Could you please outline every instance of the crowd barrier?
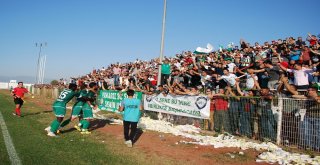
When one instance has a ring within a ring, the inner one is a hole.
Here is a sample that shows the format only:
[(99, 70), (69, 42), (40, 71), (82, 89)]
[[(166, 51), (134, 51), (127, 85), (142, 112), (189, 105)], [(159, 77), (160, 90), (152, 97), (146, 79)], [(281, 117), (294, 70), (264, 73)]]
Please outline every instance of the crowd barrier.
[[(261, 141), (270, 141), (279, 145), (306, 150), (311, 150), (320, 152), (320, 105), (313, 100), (276, 97), (271, 100), (262, 99), (258, 97), (222, 97), (227, 103), (227, 109), (223, 110), (216, 110), (210, 113), (210, 119), (206, 119), (199, 117), (182, 116), (153, 110), (151, 112), (146, 106), (144, 114), (154, 119), (158, 119), (165, 120), (174, 124), (180, 125), (187, 124), (193, 124), (207, 131), (211, 126), (215, 131), (225, 132)], [(34, 88), (34, 94), (54, 99), (57, 98), (62, 89), (54, 88)], [(97, 101), (101, 105), (105, 101), (101, 100), (101, 94)], [(142, 101), (145, 102), (148, 97), (142, 94)], [(119, 100), (116, 100), (117, 104), (113, 104), (116, 106), (119, 105)], [(109, 111), (118, 112), (114, 109), (109, 109)], [(195, 101), (197, 96), (188, 96), (194, 98)], [(212, 106), (215, 103), (207, 103)], [(210, 125), (211, 121), (213, 125)], [(108, 108), (103, 109), (108, 110)], [(111, 100), (106, 101), (110, 102)]]

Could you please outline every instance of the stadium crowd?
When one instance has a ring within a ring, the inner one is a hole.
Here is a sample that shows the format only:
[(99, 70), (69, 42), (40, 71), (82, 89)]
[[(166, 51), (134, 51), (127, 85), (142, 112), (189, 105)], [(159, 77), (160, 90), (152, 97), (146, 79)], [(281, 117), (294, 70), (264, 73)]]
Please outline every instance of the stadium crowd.
[[(220, 47), (219, 50), (207, 53), (195, 51), (195, 52), (188, 51), (177, 54), (173, 57), (165, 57), (161, 63), (159, 57), (148, 61), (137, 60), (133, 62), (121, 64), (120, 63), (112, 64), (105, 68), (95, 69), (90, 73), (84, 76), (76, 78), (71, 78), (70, 83), (74, 83), (80, 86), (92, 82), (96, 82), (100, 90), (118, 90), (125, 91), (129, 89), (143, 92), (144, 94), (185, 95), (193, 96), (200, 95), (206, 95), (211, 99), (210, 112), (210, 120), (206, 120), (205, 127), (218, 133), (226, 132), (238, 135), (243, 135), (251, 138), (268, 139), (272, 141), (276, 141), (277, 123), (277, 118), (272, 108), (272, 99), (276, 96), (299, 98), (310, 98), (319, 103), (320, 98), (317, 92), (319, 91), (320, 64), (320, 43), (316, 35), (308, 34), (305, 41), (302, 37), (295, 38), (291, 37), (275, 40), (261, 44), (257, 42), (252, 45), (244, 40), (240, 40), (239, 47), (231, 43), (225, 48)], [(313, 118), (312, 113), (307, 112), (305, 119), (297, 128), (301, 134), (301, 144), (311, 143), (313, 140), (303, 132), (308, 130), (312, 124), (310, 126), (309, 118)], [(282, 114), (284, 119), (292, 119), (294, 111)], [(315, 144), (317, 150), (320, 150), (320, 135), (314, 135), (319, 139), (319, 143)], [(58, 85), (63, 86), (67, 84), (66, 80), (61, 79)], [(161, 74), (161, 83), (157, 86), (157, 80), (158, 74)], [(193, 124), (199, 124), (199, 120), (192, 120)], [(174, 120), (179, 121), (180, 116), (175, 116)], [(157, 72), (161, 66), (161, 73)], [(304, 145), (304, 147), (309, 147), (313, 145)]]
[[(137, 60), (133, 62), (121, 64), (120, 63), (112, 64), (106, 68), (96, 69), (89, 74), (78, 78), (73, 78), (71, 82), (77, 83), (78, 85), (94, 81), (98, 84), (100, 89), (105, 90), (109, 89), (118, 90), (132, 89), (147, 94), (157, 94), (161, 93), (175, 95), (206, 95), (211, 99), (210, 118), (206, 123), (207, 128), (216, 132), (228, 132), (233, 134), (242, 135), (254, 138), (258, 136), (261, 139), (267, 139), (275, 141), (277, 125), (276, 117), (273, 112), (271, 103), (274, 96), (280, 96), (298, 98), (304, 98), (311, 97), (318, 101), (317, 89), (309, 90), (316, 94), (309, 94), (308, 90), (319, 82), (319, 75), (320, 67), (319, 62), (320, 48), (317, 36), (308, 34), (305, 40), (301, 37), (295, 38), (291, 37), (275, 40), (261, 44), (257, 42), (252, 45), (244, 40), (240, 40), (239, 47), (231, 43), (225, 48), (220, 47), (219, 50), (208, 53), (194, 52), (188, 51), (177, 54), (173, 57), (165, 57), (161, 63), (158, 57), (147, 61)], [(157, 85), (157, 80), (158, 74), (161, 74), (161, 85)], [(236, 96), (245, 96), (241, 98), (229, 99)], [(158, 73), (158, 66), (161, 66), (161, 73)], [(301, 131), (307, 127), (299, 128)], [(195, 124), (197, 120), (191, 122)], [(251, 99), (257, 97), (260, 99)]]
[[(72, 78), (71, 82), (75, 82), (80, 86), (82, 83), (96, 81), (99, 85), (100, 89), (116, 89), (120, 90), (128, 88), (140, 91), (146, 94), (150, 94), (163, 92), (175, 95), (188, 95), (209, 94), (208, 91), (215, 93), (219, 93), (219, 89), (227, 89), (227, 86), (236, 91), (237, 87), (242, 91), (256, 91), (264, 88), (268, 88), (272, 91), (278, 91), (285, 94), (290, 97), (299, 95), (299, 91), (305, 91), (313, 84), (319, 82), (319, 74), (320, 68), (319, 61), (320, 49), (318, 37), (309, 33), (305, 41), (300, 37), (296, 38), (290, 37), (260, 44), (257, 42), (252, 45), (241, 38), (239, 47), (231, 43), (225, 49), (221, 48), (210, 53), (193, 52), (189, 51), (177, 54), (173, 57), (166, 57), (161, 64), (158, 58), (147, 61), (137, 60), (133, 62), (121, 64), (120, 63), (112, 64), (106, 68), (94, 69), (90, 74), (77, 78)], [(158, 68), (161, 65), (161, 85), (157, 86)], [(242, 92), (235, 92), (236, 95), (242, 95)]]

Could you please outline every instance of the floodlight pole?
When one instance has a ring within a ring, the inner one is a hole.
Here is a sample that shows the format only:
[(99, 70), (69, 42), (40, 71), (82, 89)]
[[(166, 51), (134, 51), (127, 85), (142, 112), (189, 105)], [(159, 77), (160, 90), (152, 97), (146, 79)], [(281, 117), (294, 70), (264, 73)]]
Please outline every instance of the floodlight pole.
[(46, 41), (45, 43), (36, 43), (36, 47), (40, 46), (39, 47), (39, 50), (37, 64), (37, 68), (36, 79), (36, 83), (35, 81), (36, 84), (40, 83), (40, 61), (42, 49), (42, 46), (46, 46), (47, 45)]
[(160, 63), (158, 67), (159, 71), (158, 69), (158, 76), (157, 85), (160, 85), (161, 83), (161, 66), (163, 59), (163, 55), (164, 39), (165, 29), (166, 13), (166, 9), (167, 5), (166, 4), (166, 0), (164, 0), (163, 18), (162, 25), (162, 30), (161, 43), (160, 54), (159, 63)]

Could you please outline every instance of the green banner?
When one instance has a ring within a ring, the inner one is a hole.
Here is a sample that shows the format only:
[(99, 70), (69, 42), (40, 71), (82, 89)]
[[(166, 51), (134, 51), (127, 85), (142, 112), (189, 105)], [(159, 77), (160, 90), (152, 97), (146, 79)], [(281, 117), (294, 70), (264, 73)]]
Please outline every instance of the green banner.
[[(122, 92), (115, 90), (100, 90), (99, 96), (98, 99), (98, 105), (99, 109), (113, 112), (120, 113), (118, 110), (119, 107), (123, 99), (128, 97), (126, 93), (127, 92)], [(142, 100), (142, 92), (135, 92), (134, 97), (139, 99)]]

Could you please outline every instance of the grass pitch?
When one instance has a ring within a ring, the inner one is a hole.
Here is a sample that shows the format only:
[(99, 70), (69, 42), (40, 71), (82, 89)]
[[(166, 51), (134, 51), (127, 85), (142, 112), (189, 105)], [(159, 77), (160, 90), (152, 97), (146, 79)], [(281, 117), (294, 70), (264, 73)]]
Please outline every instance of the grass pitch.
[[(132, 156), (119, 153), (114, 153), (113, 150), (108, 148), (108, 146), (95, 139), (95, 135), (82, 135), (76, 131), (72, 131), (55, 138), (46, 136), (44, 129), (52, 121), (54, 117), (51, 112), (47, 112), (28, 101), (22, 107), (22, 117), (20, 118), (12, 115), (15, 106), (9, 92), (5, 90), (0, 90), (0, 110), (4, 119), (18, 155), (22, 162), (22, 164), (42, 165), (43, 164), (141, 164), (145, 164)], [(0, 130), (0, 160), (1, 164), (11, 164), (5, 145), (3, 136)]]

